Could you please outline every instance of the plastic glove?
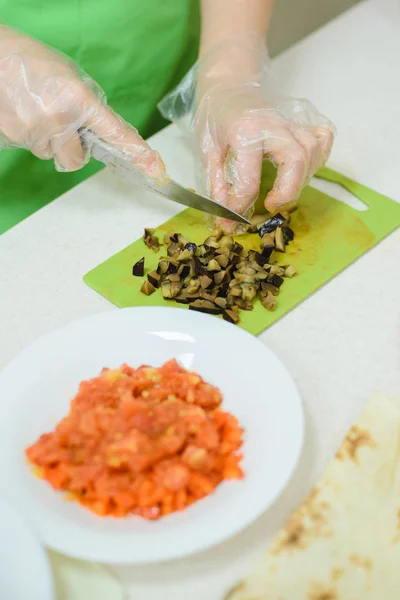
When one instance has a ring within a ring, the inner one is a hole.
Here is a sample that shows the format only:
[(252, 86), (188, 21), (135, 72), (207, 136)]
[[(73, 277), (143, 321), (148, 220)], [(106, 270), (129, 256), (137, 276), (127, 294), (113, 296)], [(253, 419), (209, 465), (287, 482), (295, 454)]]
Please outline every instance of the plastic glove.
[[(266, 48), (262, 39), (254, 35), (239, 37), (219, 45), (206, 53), (173, 92), (160, 103), (159, 107), (163, 115), (173, 121), (181, 121), (195, 135), (197, 149), (203, 166), (202, 183), (206, 193), (241, 214), (249, 214), (259, 192), (262, 164), (265, 156), (277, 167), (277, 175), (274, 186), (265, 199), (265, 208), (271, 212), (293, 208), (303, 188), (320, 166), (327, 161), (333, 142), (333, 125), (306, 100), (282, 99), (276, 97), (269, 88), (268, 58)], [(232, 230), (233, 224), (221, 220), (218, 224), (226, 230)]]
[(42, 160), (54, 158), (57, 171), (77, 171), (89, 161), (92, 142), (85, 143), (85, 129), (89, 131), (129, 157), (137, 168), (148, 176), (162, 180), (165, 176), (165, 168), (161, 157), (140, 136), (137, 131), (107, 106), (105, 95), (95, 82), (77, 67), (73, 62), (42, 44), (0, 25), (0, 147), (17, 147), (27, 149)]

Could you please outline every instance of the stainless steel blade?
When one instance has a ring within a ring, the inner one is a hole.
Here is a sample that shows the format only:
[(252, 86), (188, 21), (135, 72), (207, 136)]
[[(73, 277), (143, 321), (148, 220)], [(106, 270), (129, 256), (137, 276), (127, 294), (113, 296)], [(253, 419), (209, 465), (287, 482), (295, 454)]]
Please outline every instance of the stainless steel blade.
[(250, 223), (247, 219), (237, 213), (209, 198), (201, 195), (181, 185), (175, 181), (171, 180), (165, 185), (158, 184), (138, 171), (125, 156), (123, 153), (117, 153), (105, 143), (92, 138), (92, 157), (106, 164), (113, 172), (134, 184), (143, 186), (168, 199), (183, 205), (209, 214), (245, 224)]

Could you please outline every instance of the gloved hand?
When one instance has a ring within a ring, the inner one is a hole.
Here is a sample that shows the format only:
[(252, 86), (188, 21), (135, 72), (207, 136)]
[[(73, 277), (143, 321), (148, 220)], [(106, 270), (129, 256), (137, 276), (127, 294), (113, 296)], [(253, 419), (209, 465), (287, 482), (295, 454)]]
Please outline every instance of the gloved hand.
[[(197, 149), (204, 169), (202, 176), (203, 187), (208, 195), (242, 214), (248, 214), (259, 192), (262, 162), (266, 156), (277, 168), (277, 175), (274, 186), (265, 199), (265, 208), (271, 212), (293, 208), (303, 188), (314, 174), (327, 160), (333, 143), (333, 125), (306, 100), (283, 99), (277, 98), (269, 87), (268, 57), (264, 41), (255, 35), (237, 37), (210, 50), (202, 57), (177, 88), (160, 103), (160, 109), (163, 115), (173, 121), (182, 121), (195, 136)], [(232, 229), (232, 225), (220, 220), (219, 224), (226, 230)]]
[(140, 136), (137, 131), (107, 106), (105, 95), (97, 85), (70, 60), (43, 45), (4, 26), (0, 26), (0, 148), (9, 146), (27, 149), (42, 160), (54, 158), (56, 167), (60, 171), (72, 171), (80, 169), (89, 161), (91, 143), (85, 143), (84, 136), (85, 130), (89, 130), (117, 150), (125, 153), (139, 170), (149, 176), (162, 180), (165, 176), (165, 168), (161, 157)]

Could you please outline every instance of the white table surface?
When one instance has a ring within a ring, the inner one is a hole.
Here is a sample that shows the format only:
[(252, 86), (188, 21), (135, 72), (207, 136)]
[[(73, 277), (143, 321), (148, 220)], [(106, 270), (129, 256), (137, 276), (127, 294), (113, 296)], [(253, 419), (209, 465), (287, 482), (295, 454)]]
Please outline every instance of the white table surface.
[[(145, 568), (120, 567), (117, 572), (129, 588), (128, 595), (131, 599), (149, 600), (168, 599), (218, 600), (232, 583), (241, 576), (308, 491), (322, 472), (349, 425), (355, 420), (371, 393), (378, 388), (394, 393), (400, 390), (399, 308), (400, 304), (400, 231), (397, 231), (264, 333), (261, 338), (286, 364), (296, 381), (303, 397), (307, 419), (306, 445), (299, 467), (287, 489), (272, 509), (243, 534), (207, 553), (168, 565)], [(103, 171), (77, 187), (0, 237), (0, 367), (38, 336), (83, 316), (114, 308), (82, 283), (82, 276), (90, 269), (140, 236), (144, 226), (157, 226), (178, 211), (179, 207), (130, 188)], [(400, 120), (400, 10), (397, 0), (369, 0), (360, 4), (274, 60), (274, 77), (281, 90), (288, 95), (308, 97), (337, 124), (338, 135), (329, 165), (400, 202), (399, 158)], [(164, 155), (170, 174), (190, 186), (194, 183), (194, 169), (184, 141), (176, 128), (172, 126), (155, 136), (151, 142)]]

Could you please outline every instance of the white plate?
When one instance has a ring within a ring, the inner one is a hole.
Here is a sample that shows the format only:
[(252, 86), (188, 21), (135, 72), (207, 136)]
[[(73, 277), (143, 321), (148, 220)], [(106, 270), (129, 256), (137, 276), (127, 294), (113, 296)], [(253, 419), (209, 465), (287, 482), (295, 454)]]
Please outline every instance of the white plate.
[(24, 520), (12, 507), (9, 503), (0, 498), (0, 596), (2, 600), (54, 600), (52, 576), (48, 560), (44, 550)]
[[(10, 363), (0, 376), (0, 394), (2, 409), (0, 428), (0, 471), (14, 500), (35, 525), (48, 546), (63, 553), (84, 559), (109, 563), (149, 563), (181, 557), (203, 550), (232, 536), (247, 526), (267, 509), (287, 484), (300, 455), (304, 428), (301, 400), (291, 377), (275, 355), (255, 338), (237, 327), (218, 319), (191, 311), (154, 307), (115, 310), (78, 321), (35, 342)], [(67, 502), (44, 482), (34, 477), (24, 460), (24, 448), (34, 442), (41, 433), (51, 430), (65, 414), (81, 380), (97, 375), (103, 366), (116, 368), (125, 362), (133, 366), (147, 364), (158, 366), (175, 356), (185, 367), (199, 372), (205, 379), (223, 390), (225, 408), (236, 415), (245, 429), (244, 460), (245, 480), (221, 484), (213, 495), (183, 511), (154, 522), (148, 522), (137, 517), (118, 519), (96, 517), (76, 503)]]

